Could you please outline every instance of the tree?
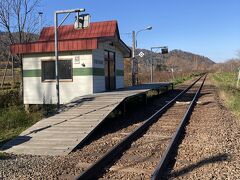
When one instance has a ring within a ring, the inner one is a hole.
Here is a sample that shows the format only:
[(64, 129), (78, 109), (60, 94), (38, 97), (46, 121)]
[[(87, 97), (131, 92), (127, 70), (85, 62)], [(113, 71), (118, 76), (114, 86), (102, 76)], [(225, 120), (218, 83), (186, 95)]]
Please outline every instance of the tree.
[(239, 60), (240, 58), (240, 50), (237, 50), (237, 54)]
[(0, 30), (7, 36), (1, 41), (5, 46), (9, 47), (9, 45), (16, 43), (22, 43), (32, 41), (34, 37), (33, 34), (37, 33), (38, 21), (38, 15), (37, 10), (40, 4), (40, 0), (0, 0)]
[[(10, 45), (17, 43), (26, 43), (36, 39), (36, 33), (39, 26), (38, 17), (38, 13), (37, 11), (39, 7), (40, 3), (41, 0), (0, 0), (0, 31), (1, 33), (0, 40), (2, 56), (5, 56), (9, 53)], [(19, 62), (20, 67), (22, 72), (22, 57), (16, 56), (15, 60)], [(22, 81), (21, 83), (21, 91), (22, 89)]]

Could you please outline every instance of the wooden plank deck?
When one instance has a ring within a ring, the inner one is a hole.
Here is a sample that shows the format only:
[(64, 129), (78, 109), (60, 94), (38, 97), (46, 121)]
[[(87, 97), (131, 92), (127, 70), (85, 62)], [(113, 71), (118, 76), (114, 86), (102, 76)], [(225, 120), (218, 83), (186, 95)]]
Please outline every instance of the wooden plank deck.
[(72, 102), (68, 104), (70, 108), (51, 117), (43, 119), (38, 122), (23, 132), (16, 138), (6, 143), (0, 150), (0, 151), (9, 153), (20, 154), (43, 155), (66, 155), (70, 153), (77, 145), (89, 136), (93, 132), (96, 127), (100, 125), (103, 121), (120, 103), (128, 98), (139, 94), (144, 93), (152, 89), (158, 89), (164, 86), (170, 86), (170, 83), (160, 83), (156, 84), (150, 84), (137, 86), (126, 89), (123, 89), (119, 91), (99, 93), (94, 94), (77, 98)]

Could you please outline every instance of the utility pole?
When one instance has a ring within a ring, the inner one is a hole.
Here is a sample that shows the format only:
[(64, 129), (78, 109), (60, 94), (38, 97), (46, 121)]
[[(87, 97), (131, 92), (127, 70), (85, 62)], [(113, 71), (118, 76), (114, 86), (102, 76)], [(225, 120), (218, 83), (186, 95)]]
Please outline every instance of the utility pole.
[(136, 78), (136, 76), (138, 72), (138, 63), (136, 59), (135, 58), (135, 52), (137, 45), (137, 37), (140, 32), (147, 30), (151, 30), (152, 28), (152, 26), (149, 26), (145, 28), (140, 30), (135, 33), (135, 31), (132, 31), (132, 62), (131, 60), (132, 64), (131, 62), (132, 78), (132, 86), (136, 85), (136, 79), (137, 81), (138, 84), (138, 77)]
[(136, 40), (135, 31), (132, 31), (132, 57), (131, 66), (132, 80), (132, 86), (134, 86), (136, 84), (135, 79), (135, 54), (136, 44)]

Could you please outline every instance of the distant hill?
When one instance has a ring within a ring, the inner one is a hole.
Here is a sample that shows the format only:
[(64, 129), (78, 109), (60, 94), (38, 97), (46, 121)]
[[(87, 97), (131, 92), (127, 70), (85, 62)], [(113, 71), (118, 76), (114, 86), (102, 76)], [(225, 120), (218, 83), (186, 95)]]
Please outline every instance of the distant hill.
[(212, 71), (226, 72), (230, 72), (228, 71), (234, 72), (238, 72), (240, 67), (240, 58), (235, 58), (237, 59), (231, 59), (227, 61), (222, 63), (218, 63), (214, 65), (212, 69), (214, 70)]
[(149, 67), (152, 57), (153, 59), (154, 68), (155, 68), (161, 71), (162, 70), (168, 70), (172, 68), (176, 71), (182, 71), (199, 70), (197, 71), (209, 70), (215, 63), (215, 62), (208, 58), (203, 56), (180, 50), (173, 50), (171, 51), (167, 54), (163, 55), (159, 52), (152, 52), (148, 50), (144, 49), (137, 49), (136, 51), (136, 55), (138, 55), (141, 51), (145, 54), (142, 58), (138, 56), (137, 57), (140, 65), (144, 67), (144, 66)]
[[(148, 50), (144, 49), (137, 49), (135, 53), (136, 57), (139, 63), (138, 68), (138, 79), (140, 83), (150, 82), (150, 74), (151, 60), (153, 57), (154, 71), (154, 81), (158, 82), (163, 81), (169, 81), (172, 77), (172, 69), (175, 76), (186, 74), (198, 71), (206, 71), (211, 70), (215, 66), (215, 62), (208, 58), (203, 56), (180, 50), (173, 50), (168, 53), (163, 55), (159, 52), (152, 52)], [(127, 86), (131, 85), (131, 58), (126, 58), (124, 62), (124, 71), (125, 69), (124, 75), (125, 85)], [(142, 51), (144, 54), (143, 58), (138, 56), (138, 55)]]

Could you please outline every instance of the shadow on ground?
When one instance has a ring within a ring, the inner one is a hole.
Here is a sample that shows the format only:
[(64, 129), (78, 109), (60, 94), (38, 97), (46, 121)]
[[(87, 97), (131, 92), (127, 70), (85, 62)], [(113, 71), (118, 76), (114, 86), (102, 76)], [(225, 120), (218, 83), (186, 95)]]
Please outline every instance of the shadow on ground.
[(189, 165), (177, 171), (175, 171), (171, 172), (168, 176), (168, 178), (173, 177), (178, 177), (188, 173), (194, 170), (195, 169), (199, 168), (205, 165), (210, 164), (216, 163), (224, 161), (230, 160), (230, 156), (228, 154), (224, 153), (222, 154), (220, 154), (206, 158), (196, 163), (192, 164)]

